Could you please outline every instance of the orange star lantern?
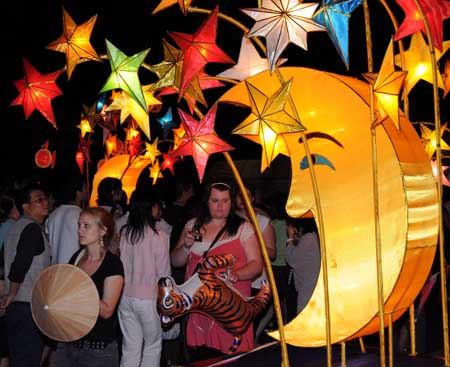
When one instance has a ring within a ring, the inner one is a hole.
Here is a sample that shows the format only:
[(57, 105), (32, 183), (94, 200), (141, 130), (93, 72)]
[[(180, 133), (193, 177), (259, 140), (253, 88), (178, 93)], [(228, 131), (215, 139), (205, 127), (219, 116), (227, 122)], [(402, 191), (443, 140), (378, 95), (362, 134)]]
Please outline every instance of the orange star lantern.
[[(421, 79), (433, 84), (433, 73), (431, 56), (427, 45), (422, 34), (418, 32), (412, 35), (409, 49), (404, 54), (404, 63), (405, 61), (404, 69), (408, 72), (405, 81), (404, 88), (408, 94), (417, 83)], [(436, 63), (450, 47), (450, 41), (444, 41), (443, 52), (435, 49)], [(401, 67), (401, 58), (399, 53), (395, 57), (395, 64)], [(444, 88), (441, 75), (437, 74), (439, 88)]]
[(376, 80), (375, 81), (373, 88), (375, 95), (383, 107), (386, 112), (393, 121), (397, 128), (399, 128), (399, 106), (398, 97), (407, 73), (400, 71), (395, 71), (393, 48), (393, 41), (391, 40), (385, 55), (380, 71)]
[(161, 168), (158, 160), (155, 160), (152, 165), (150, 169), (150, 172), (149, 177), (153, 178), (152, 185), (155, 185), (158, 179), (159, 178), (163, 178), (163, 176), (161, 172)]
[(64, 30), (62, 35), (46, 47), (49, 49), (58, 51), (66, 54), (66, 58), (68, 79), (70, 79), (73, 71), (77, 64), (87, 61), (102, 61), (94, 49), (91, 45), (89, 40), (98, 15), (93, 16), (87, 21), (81, 25), (76, 24), (68, 13), (63, 8), (63, 26)]
[(169, 34), (180, 47), (184, 53), (182, 74), (181, 77), (180, 96), (183, 96), (189, 84), (196, 74), (203, 69), (206, 64), (211, 62), (218, 63), (233, 63), (233, 60), (220, 49), (216, 44), (218, 9), (216, 6), (207, 19), (203, 23), (194, 35), (177, 32), (169, 32)]
[[(436, 141), (437, 137), (436, 135), (436, 131), (428, 128), (424, 123), (420, 123), (421, 139), (424, 146), (426, 152), (429, 158), (433, 157), (436, 150)], [(447, 124), (443, 124), (441, 127), (440, 134), (439, 136), (441, 149), (446, 150), (450, 150), (450, 146), (448, 146), (446, 142), (442, 139), (442, 137), (446, 129)]]
[(202, 181), (208, 159), (211, 154), (219, 152), (231, 151), (234, 148), (222, 140), (218, 137), (214, 130), (214, 122), (217, 110), (217, 105), (214, 105), (202, 119), (199, 123), (192, 117), (180, 109), (178, 109), (182, 124), (185, 130), (185, 134), (178, 144), (176, 149), (172, 154), (176, 156), (183, 156), (190, 155), (193, 157), (196, 167), (200, 182)]
[(23, 60), (24, 68), (24, 79), (14, 81), (15, 85), (19, 92), (19, 96), (10, 105), (22, 105), (24, 109), (25, 117), (27, 120), (36, 108), (56, 129), (57, 127), (51, 103), (51, 100), (56, 97), (62, 95), (62, 92), (56, 84), (56, 80), (61, 73), (61, 70), (46, 74), (41, 74), (25, 59)]

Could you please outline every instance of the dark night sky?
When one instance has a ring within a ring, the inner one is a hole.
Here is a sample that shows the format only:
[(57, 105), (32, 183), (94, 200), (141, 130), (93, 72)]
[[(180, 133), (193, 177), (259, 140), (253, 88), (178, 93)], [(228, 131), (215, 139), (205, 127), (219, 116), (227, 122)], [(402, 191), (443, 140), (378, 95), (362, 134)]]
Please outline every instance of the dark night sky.
[[(8, 182), (14, 177), (23, 177), (29, 175), (52, 176), (64, 174), (76, 168), (74, 153), (77, 147), (79, 130), (75, 126), (79, 124), (81, 105), (92, 105), (110, 72), (109, 63), (86, 62), (77, 66), (69, 82), (65, 73), (56, 80), (64, 94), (54, 99), (52, 103), (58, 127), (57, 132), (37, 110), (25, 121), (22, 106), (8, 106), (18, 94), (12, 81), (23, 78), (22, 57), (30, 61), (39, 72), (45, 74), (62, 68), (65, 63), (65, 54), (45, 49), (47, 45), (62, 34), (62, 9), (63, 5), (78, 25), (97, 13), (98, 17), (90, 42), (99, 54), (106, 54), (105, 37), (129, 56), (150, 47), (150, 54), (145, 61), (151, 65), (162, 60), (161, 38), (169, 38), (166, 31), (194, 32), (205, 16), (194, 14), (183, 17), (177, 5), (152, 17), (151, 11), (159, 1), (153, 0), (73, 0), (69, 1), (45, 0), (40, 1), (14, 0), (0, 2), (0, 13), (4, 16), (0, 25), (0, 41), (3, 67), (0, 73), (0, 97), (1, 125), (0, 164), (2, 183)], [(350, 72), (346, 70), (325, 32), (310, 33), (308, 37), (309, 52), (290, 45), (283, 56), (289, 58), (287, 65), (305, 66), (338, 73), (358, 76), (366, 70), (363, 17), (362, 6), (352, 14), (350, 26), (352, 37), (350, 47)], [(373, 30), (375, 71), (378, 69), (393, 30), (379, 4), (375, 1), (370, 3)], [(235, 157), (248, 157), (259, 159), (260, 149), (256, 144), (250, 143), (239, 137), (229, 137), (228, 133), (239, 121), (232, 126), (221, 127), (216, 125), (216, 132), (236, 148)], [(242, 33), (224, 22), (219, 21), (219, 27), (217, 43), (236, 61)], [(220, 12), (236, 17), (250, 27), (254, 22), (236, 9), (256, 6), (257, 0), (218, 0)], [(50, 148), (57, 151), (56, 165), (53, 171), (39, 169), (34, 166), (34, 154), (46, 140), (50, 140)], [(418, 121), (432, 121), (432, 104), (411, 103), (411, 114)], [(431, 86), (422, 83), (409, 95), (413, 99), (431, 98)], [(153, 74), (142, 67), (139, 73), (142, 85), (155, 81)], [(208, 102), (217, 99), (226, 89), (221, 88), (205, 93)], [(223, 70), (230, 65), (207, 66), (206, 71), (212, 74)], [(448, 97), (442, 104), (444, 123), (449, 115)], [(211, 9), (212, 1), (194, 1), (193, 5)], [(399, 16), (403, 16), (393, 1), (389, 1)], [(445, 30), (445, 39), (450, 39), (450, 33)], [(162, 99), (165, 104), (173, 99)], [(102, 140), (99, 133), (94, 139)]]

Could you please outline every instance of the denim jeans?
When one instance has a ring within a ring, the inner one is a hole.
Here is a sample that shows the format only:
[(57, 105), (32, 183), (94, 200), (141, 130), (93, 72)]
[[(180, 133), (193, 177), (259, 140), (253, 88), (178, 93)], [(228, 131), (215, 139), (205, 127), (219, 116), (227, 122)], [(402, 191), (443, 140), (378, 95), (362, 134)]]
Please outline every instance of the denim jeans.
[(6, 326), (10, 351), (10, 356), (11, 366), (16, 367), (39, 367), (44, 344), (44, 339), (33, 320), (32, 316), (30, 303), (24, 302), (13, 302), (8, 307), (6, 313)]
[(78, 348), (69, 343), (59, 343), (51, 361), (51, 366), (56, 367), (98, 367), (102, 366), (109, 367), (119, 367), (119, 359), (118, 346), (116, 340), (107, 345), (104, 349), (94, 349)]

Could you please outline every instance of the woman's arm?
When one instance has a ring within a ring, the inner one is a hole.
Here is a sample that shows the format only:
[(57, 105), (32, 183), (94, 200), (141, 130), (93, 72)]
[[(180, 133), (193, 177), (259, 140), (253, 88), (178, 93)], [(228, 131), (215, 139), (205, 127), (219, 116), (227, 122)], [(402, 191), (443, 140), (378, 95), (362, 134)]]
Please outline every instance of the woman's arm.
[(264, 240), (268, 255), (270, 260), (275, 260), (277, 252), (276, 248), (275, 231), (272, 225), (272, 224), (269, 223), (264, 230), (262, 234)]
[(124, 281), (124, 277), (121, 275), (113, 275), (105, 278), (104, 282), (103, 293), (103, 297), (100, 301), (100, 305), (99, 316), (105, 319), (111, 317), (115, 309), (120, 298), (123, 286)]
[(170, 257), (172, 265), (175, 267), (181, 267), (187, 264), (189, 255), (190, 249), (194, 243), (194, 237), (191, 230), (190, 230), (185, 226), (180, 236), (176, 246), (171, 253)]
[(247, 262), (245, 266), (231, 271), (228, 278), (231, 282), (235, 282), (239, 280), (250, 280), (255, 278), (260, 275), (263, 267), (263, 265), (260, 248), (255, 234), (253, 234), (246, 239), (244, 247)]

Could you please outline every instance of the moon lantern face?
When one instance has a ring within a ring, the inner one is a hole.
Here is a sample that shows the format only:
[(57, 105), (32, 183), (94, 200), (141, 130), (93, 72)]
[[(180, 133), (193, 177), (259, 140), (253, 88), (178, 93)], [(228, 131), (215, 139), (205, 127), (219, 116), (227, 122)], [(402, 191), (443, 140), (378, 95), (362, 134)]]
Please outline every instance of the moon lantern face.
[[(314, 164), (322, 208), (328, 269), (331, 335), (333, 343), (376, 332), (379, 326), (378, 307), (375, 223), (370, 122), (369, 85), (359, 80), (310, 69), (289, 67), (280, 69), (285, 81), (292, 79), (291, 93), (302, 123), (307, 129), (304, 133), (317, 132), (324, 133), (336, 139), (342, 146), (331, 140), (318, 137), (307, 140), (311, 154), (322, 157), (327, 164)], [(411, 305), (421, 289), (429, 273), (436, 249), (438, 230), (438, 204), (437, 191), (430, 164), (415, 130), (402, 114), (399, 131), (388, 117), (376, 129), (378, 182), (384, 298), (386, 316), (392, 313), (394, 321)], [(305, 309), (284, 327), (286, 343), (299, 346), (321, 346), (326, 344), (326, 320), (324, 299), (323, 274), (321, 269), (315, 290)], [(301, 169), (305, 152), (298, 133), (284, 134), (285, 150), (290, 156), (292, 173), (290, 191), (286, 208), (289, 216), (298, 217), (310, 210), (316, 215), (314, 196), (308, 167)], [(275, 73), (264, 72), (246, 80), (268, 95), (273, 94), (281, 85)], [(224, 94), (219, 101), (251, 105), (244, 83), (239, 83)], [(279, 338), (278, 332), (272, 332), (272, 337)]]

